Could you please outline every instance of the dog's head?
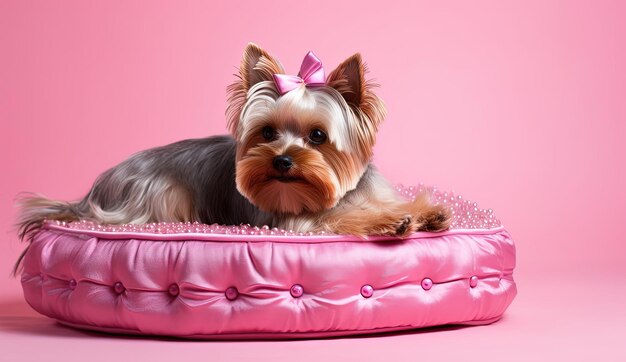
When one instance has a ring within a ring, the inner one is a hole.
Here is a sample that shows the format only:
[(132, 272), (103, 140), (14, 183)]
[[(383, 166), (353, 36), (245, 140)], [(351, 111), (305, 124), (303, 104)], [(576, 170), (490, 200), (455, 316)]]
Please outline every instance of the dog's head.
[(380, 99), (372, 93), (372, 85), (364, 79), (366, 68), (359, 53), (351, 56), (330, 73), (326, 79), (316, 84), (297, 83), (288, 91), (279, 87), (275, 74), (284, 74), (283, 67), (276, 59), (255, 44), (249, 44), (245, 50), (237, 81), (228, 88), (230, 94), (228, 112), (229, 128), (238, 143), (236, 161), (236, 182), (238, 191), (261, 209), (268, 212), (298, 214), (304, 212), (316, 212), (333, 207), (349, 191), (355, 188), (370, 161), (378, 127), (385, 115), (384, 105)]

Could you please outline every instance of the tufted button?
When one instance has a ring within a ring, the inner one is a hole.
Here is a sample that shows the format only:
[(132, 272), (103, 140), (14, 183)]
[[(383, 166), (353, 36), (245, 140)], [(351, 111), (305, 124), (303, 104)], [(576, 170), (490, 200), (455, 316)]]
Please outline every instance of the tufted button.
[(114, 289), (117, 294), (122, 294), (126, 289), (122, 283), (120, 282), (116, 282), (114, 285)]
[(77, 281), (75, 279), (71, 279), (69, 282), (69, 286), (70, 290), (74, 290), (77, 286)]
[(424, 278), (421, 283), (422, 288), (425, 290), (429, 290), (431, 289), (433, 285), (433, 281), (429, 278)]
[(231, 301), (236, 299), (237, 298), (239, 294), (237, 289), (234, 287), (230, 287), (226, 289), (225, 294), (226, 298)]
[(48, 280), (48, 276), (46, 274), (42, 273), (40, 273), (40, 277), (43, 282), (47, 281)]
[(299, 284), (294, 284), (290, 289), (290, 293), (294, 298), (298, 298), (302, 296), (304, 291), (302, 286)]
[(470, 279), (469, 284), (471, 288), (475, 288), (477, 286), (478, 282), (478, 277), (476, 276), (472, 276)]
[(367, 284), (362, 286), (360, 291), (361, 295), (365, 298), (370, 298), (373, 294), (374, 289), (373, 288), (371, 285)]
[(180, 288), (179, 287), (175, 282), (168, 287), (168, 291), (171, 296), (178, 296), (180, 292)]

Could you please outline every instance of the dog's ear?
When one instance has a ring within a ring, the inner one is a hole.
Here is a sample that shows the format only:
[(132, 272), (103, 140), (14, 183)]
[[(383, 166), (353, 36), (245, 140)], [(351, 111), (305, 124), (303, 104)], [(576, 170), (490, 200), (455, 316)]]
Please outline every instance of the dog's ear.
[(273, 74), (285, 74), (282, 65), (268, 53), (257, 45), (253, 43), (249, 43), (245, 49), (239, 70), (238, 79), (227, 88), (229, 95), (227, 113), (228, 123), (228, 127), (232, 135), (237, 137), (239, 119), (241, 111), (246, 102), (248, 92), (252, 86), (262, 81), (273, 80)]
[(360, 53), (357, 53), (347, 59), (328, 75), (327, 84), (340, 92), (348, 104), (355, 107), (360, 108), (361, 102), (364, 95), (365, 76), (366, 68), (362, 61)]
[(335, 89), (341, 94), (348, 104), (370, 122), (374, 132), (378, 126), (383, 120), (385, 116), (385, 108), (383, 102), (371, 90), (377, 86), (366, 80), (367, 66), (362, 60), (360, 53), (357, 53), (344, 61), (334, 70), (329, 75), (327, 79), (327, 84)]
[(278, 61), (257, 45), (253, 43), (249, 43), (244, 52), (242, 61), (239, 69), (239, 73), (242, 85), (246, 92), (254, 85), (262, 81), (273, 81), (273, 74), (283, 74), (284, 72), (282, 65)]

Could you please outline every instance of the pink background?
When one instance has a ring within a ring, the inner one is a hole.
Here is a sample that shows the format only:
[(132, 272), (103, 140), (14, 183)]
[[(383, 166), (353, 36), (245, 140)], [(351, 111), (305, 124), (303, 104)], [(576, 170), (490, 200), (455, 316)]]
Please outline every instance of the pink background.
[[(567, 360), (623, 360), (626, 317), (625, 163), (626, 109), (626, 5), (619, 1), (557, 1), (402, 2), (324, 1), (308, 4), (294, 1), (132, 2), (69, 1), (41, 2), (0, 0), (0, 153), (1, 157), (0, 230), (2, 237), (0, 264), (0, 361), (62, 357), (66, 360), (105, 360), (120, 356), (149, 355), (152, 360), (216, 359), (331, 360), (416, 360), (436, 356), (442, 359), (527, 360), (531, 358)], [(517, 242), (519, 295), (500, 322), (486, 327), (450, 328), (380, 336), (292, 342), (193, 342), (127, 338), (85, 333), (64, 328), (30, 310), (23, 301), (19, 281), (8, 276), (11, 266), (22, 249), (11, 226), (16, 214), (11, 202), (19, 191), (35, 191), (57, 199), (81, 198), (98, 174), (139, 150), (187, 138), (225, 133), (225, 87), (232, 81), (245, 44), (253, 40), (281, 60), (289, 73), (295, 74), (306, 51), (314, 50), (328, 71), (354, 52), (362, 52), (390, 112), (375, 149), (375, 163), (392, 182), (437, 184), (493, 209)]]

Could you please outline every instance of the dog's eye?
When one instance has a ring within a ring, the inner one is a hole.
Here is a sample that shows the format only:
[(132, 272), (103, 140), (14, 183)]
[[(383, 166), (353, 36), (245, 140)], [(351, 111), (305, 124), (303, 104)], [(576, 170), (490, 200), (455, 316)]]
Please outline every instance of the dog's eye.
[(275, 139), (276, 134), (275, 130), (272, 127), (268, 126), (264, 126), (262, 130), (262, 135), (266, 141), (270, 141), (274, 139)]
[(313, 143), (317, 145), (321, 145), (322, 144), (326, 141), (327, 137), (327, 135), (322, 131), (318, 129), (314, 129), (310, 132), (309, 136), (309, 140)]

